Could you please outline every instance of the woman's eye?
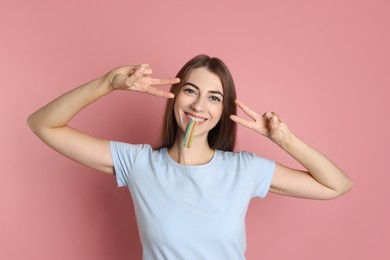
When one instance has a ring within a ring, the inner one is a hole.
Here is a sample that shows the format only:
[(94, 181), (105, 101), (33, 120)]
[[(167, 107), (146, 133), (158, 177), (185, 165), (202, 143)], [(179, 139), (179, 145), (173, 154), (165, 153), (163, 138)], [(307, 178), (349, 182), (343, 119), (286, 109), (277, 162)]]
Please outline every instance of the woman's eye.
[(191, 94), (194, 94), (195, 92), (193, 89), (187, 88), (185, 90), (184, 88), (184, 92)]
[(215, 102), (221, 102), (221, 99), (219, 97), (215, 96), (211, 96), (210, 99)]

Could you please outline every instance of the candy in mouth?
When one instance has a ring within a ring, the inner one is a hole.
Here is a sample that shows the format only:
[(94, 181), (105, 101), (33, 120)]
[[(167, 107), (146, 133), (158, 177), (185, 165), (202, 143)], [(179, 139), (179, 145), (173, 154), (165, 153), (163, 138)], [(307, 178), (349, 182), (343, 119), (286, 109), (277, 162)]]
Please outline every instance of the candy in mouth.
[(193, 137), (197, 127), (198, 121), (192, 120), (192, 118), (189, 124), (188, 124), (184, 140), (184, 147), (189, 148), (191, 148), (192, 144)]

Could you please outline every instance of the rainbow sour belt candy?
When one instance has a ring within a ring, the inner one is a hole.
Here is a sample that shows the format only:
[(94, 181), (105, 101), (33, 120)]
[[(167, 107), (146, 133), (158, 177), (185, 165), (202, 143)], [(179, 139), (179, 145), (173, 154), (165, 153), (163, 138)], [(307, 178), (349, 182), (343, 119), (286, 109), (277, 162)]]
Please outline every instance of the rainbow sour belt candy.
[(196, 121), (191, 120), (188, 126), (187, 127), (186, 134), (184, 140), (184, 147), (189, 148), (191, 148), (192, 142), (193, 137), (196, 130), (196, 129), (198, 122)]

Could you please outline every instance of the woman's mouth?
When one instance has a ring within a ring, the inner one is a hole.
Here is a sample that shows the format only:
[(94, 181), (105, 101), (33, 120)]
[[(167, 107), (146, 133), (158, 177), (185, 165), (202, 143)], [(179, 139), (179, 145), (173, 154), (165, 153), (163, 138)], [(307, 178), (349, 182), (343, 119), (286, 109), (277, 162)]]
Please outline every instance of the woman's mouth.
[(193, 121), (200, 123), (205, 121), (208, 119), (193, 116), (193, 115), (186, 113), (187, 118), (188, 118)]

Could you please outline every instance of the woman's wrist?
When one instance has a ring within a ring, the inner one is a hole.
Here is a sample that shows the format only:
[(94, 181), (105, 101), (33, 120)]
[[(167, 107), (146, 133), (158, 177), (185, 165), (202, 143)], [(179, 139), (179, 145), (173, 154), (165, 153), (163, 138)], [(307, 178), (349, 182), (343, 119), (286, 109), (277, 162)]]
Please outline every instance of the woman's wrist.
[(102, 84), (106, 85), (108, 90), (110, 91), (117, 90), (117, 89), (114, 84), (114, 80), (115, 76), (118, 76), (118, 73), (114, 70), (110, 70), (110, 71), (106, 73), (106, 74), (102, 76), (102, 80), (104, 83)]
[(278, 141), (275, 141), (276, 144), (284, 150), (288, 152), (290, 149), (294, 147), (294, 142), (295, 144), (297, 139), (291, 132), (287, 132), (282, 139)]

